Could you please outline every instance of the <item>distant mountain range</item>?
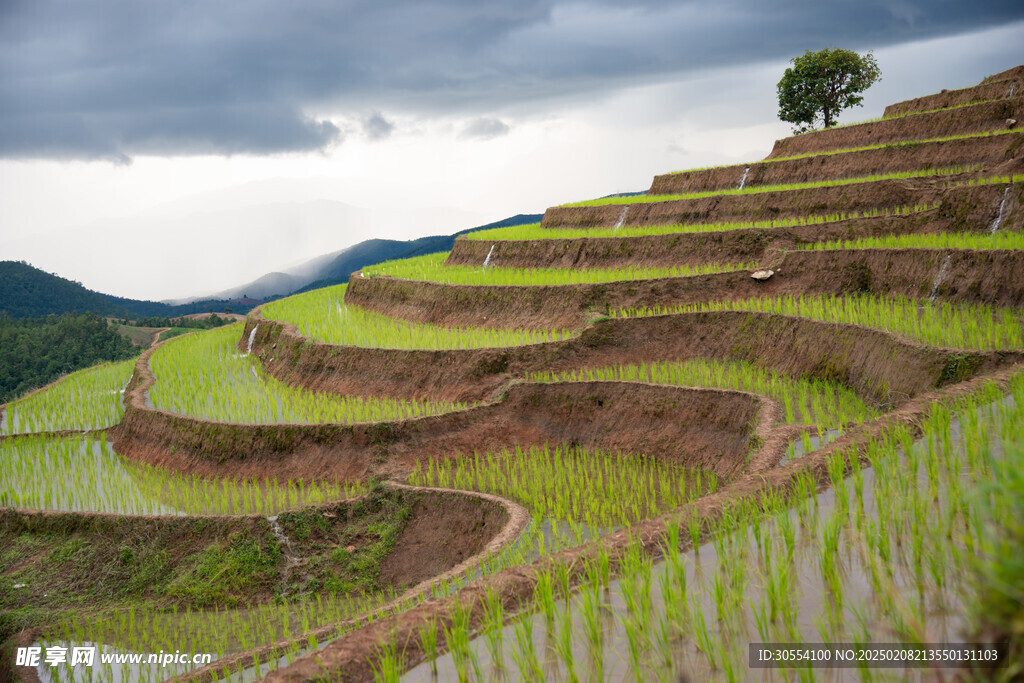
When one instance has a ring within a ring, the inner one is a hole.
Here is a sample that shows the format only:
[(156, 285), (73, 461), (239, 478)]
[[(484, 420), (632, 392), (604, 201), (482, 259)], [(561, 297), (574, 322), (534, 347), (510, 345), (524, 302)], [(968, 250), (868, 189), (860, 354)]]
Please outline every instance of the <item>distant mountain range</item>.
[(111, 317), (126, 317), (177, 316), (211, 311), (245, 313), (260, 303), (294, 293), (347, 282), (351, 273), (363, 267), (385, 261), (450, 250), (456, 237), (474, 231), (538, 222), (543, 214), (522, 214), (497, 222), (461, 231), (452, 235), (427, 237), (408, 241), (373, 239), (362, 242), (342, 250), (318, 257), (286, 272), (272, 272), (247, 284), (192, 301), (157, 302), (129, 299), (95, 292), (78, 283), (38, 269), (22, 261), (0, 261), (0, 313), (15, 318), (38, 317), (75, 311), (81, 313), (89, 311)]

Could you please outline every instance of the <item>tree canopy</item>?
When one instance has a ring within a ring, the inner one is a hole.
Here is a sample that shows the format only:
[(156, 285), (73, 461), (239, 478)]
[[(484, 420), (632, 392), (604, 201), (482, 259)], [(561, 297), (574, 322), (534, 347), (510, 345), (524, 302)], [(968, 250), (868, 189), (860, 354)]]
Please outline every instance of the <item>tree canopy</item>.
[(862, 106), (862, 92), (881, 78), (879, 68), (871, 51), (862, 56), (853, 51), (837, 48), (828, 48), (815, 52), (810, 50), (791, 60), (793, 66), (787, 69), (777, 86), (780, 120), (796, 124), (793, 131), (799, 133), (812, 129), (820, 120), (825, 128), (834, 127), (839, 111), (853, 106)]
[(102, 361), (123, 360), (137, 356), (141, 350), (112, 329), (105, 319), (93, 313), (56, 315), (35, 319), (13, 319), (0, 312), (0, 404), (56, 379), (60, 376)]

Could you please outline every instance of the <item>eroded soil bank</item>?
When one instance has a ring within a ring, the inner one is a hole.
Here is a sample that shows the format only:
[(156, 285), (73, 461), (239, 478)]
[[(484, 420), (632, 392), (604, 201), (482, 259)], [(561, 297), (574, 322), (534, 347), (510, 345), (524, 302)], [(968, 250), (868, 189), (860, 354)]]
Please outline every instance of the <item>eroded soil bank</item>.
[(658, 175), (654, 179), (648, 194), (664, 194), (696, 192), (737, 188), (742, 180), (744, 187), (792, 183), (801, 183), (830, 178), (862, 177), (901, 171), (922, 170), (981, 164), (987, 169), (1020, 156), (1024, 133), (1017, 131), (1002, 135), (904, 144), (896, 148), (881, 148), (771, 162), (759, 162)]
[(953, 232), (988, 232), (1002, 210), (999, 230), (1014, 231), (1024, 227), (1024, 212), (1020, 209), (1024, 183), (955, 188), (944, 195), (939, 208), (897, 216), (883, 216), (788, 227), (759, 228), (621, 237), (589, 237), (582, 228), (578, 237), (569, 239), (486, 241), (459, 237), (455, 242), (445, 264), (479, 266), (489, 257), (493, 266), (523, 268), (557, 267), (566, 268), (654, 267), (718, 263), (749, 263), (771, 258), (773, 250), (788, 250), (820, 242), (881, 236)]
[(892, 104), (886, 107), (883, 117), (887, 118), (915, 112), (954, 107), (982, 101), (1004, 99), (1014, 93), (1019, 94), (1024, 83), (1019, 73), (1016, 75), (1006, 72), (996, 79), (974, 86), (953, 90), (949, 90)]
[(901, 117), (814, 131), (778, 140), (767, 158), (855, 147), (867, 140), (872, 144), (885, 143), (911, 139), (921, 139), (1005, 129), (1007, 118), (1021, 121), (1024, 110), (1024, 98), (1018, 95), (1014, 97), (996, 100), (956, 108), (909, 115)]
[(930, 204), (939, 201), (943, 197), (944, 183), (973, 178), (975, 174), (966, 173), (939, 180), (934, 177), (878, 180), (865, 182), (771, 191), (712, 195), (703, 197), (592, 206), (557, 206), (546, 209), (541, 226), (553, 228), (571, 228), (612, 227), (619, 223), (634, 226), (691, 223), (731, 222), (743, 220), (760, 221), (816, 215), (845, 213)]
[(677, 388), (632, 383), (606, 382), (511, 386), (501, 401), (444, 415), (401, 421), (357, 424), (287, 425), (228, 424), (195, 419), (145, 408), (144, 391), (151, 379), (143, 357), (127, 394), (125, 419), (111, 431), (118, 453), (137, 460), (203, 475), (234, 477), (320, 478), (350, 480), (408, 471), (418, 459), (439, 458), (518, 445), (568, 444), (613, 451), (641, 452), (689, 467), (703, 467), (726, 479), (744, 466), (763, 405), (774, 405), (766, 399), (738, 392)]
[(409, 281), (383, 277), (370, 278), (352, 277), (347, 290), (346, 301), (395, 317), (456, 327), (481, 326), (540, 329), (579, 329), (591, 314), (604, 314), (621, 308), (685, 304), (783, 295), (864, 293), (929, 298), (937, 279), (936, 300), (954, 303), (976, 303), (1019, 308), (1024, 306), (1024, 281), (1018, 276), (1024, 266), (1024, 252), (1005, 250), (905, 249), (869, 249), (855, 250), (786, 252), (776, 261), (761, 265), (775, 269), (775, 276), (764, 282), (753, 280), (748, 270), (680, 278), (665, 278), (564, 286), (468, 286)]
[(509, 381), (539, 371), (565, 372), (580, 369), (687, 359), (743, 360), (794, 377), (807, 377), (842, 383), (871, 405), (889, 407), (951, 379), (960, 379), (1007, 362), (1014, 354), (965, 353), (922, 346), (879, 330), (762, 313), (732, 312), (707, 312), (633, 319), (611, 319), (597, 322), (578, 338), (552, 343), (495, 349), (428, 351), (369, 349), (312, 343), (276, 321), (260, 321), (252, 350), (261, 357), (276, 358), (264, 366), (270, 374), (290, 384), (317, 390), (359, 395), (370, 394), (467, 401), (484, 400)]

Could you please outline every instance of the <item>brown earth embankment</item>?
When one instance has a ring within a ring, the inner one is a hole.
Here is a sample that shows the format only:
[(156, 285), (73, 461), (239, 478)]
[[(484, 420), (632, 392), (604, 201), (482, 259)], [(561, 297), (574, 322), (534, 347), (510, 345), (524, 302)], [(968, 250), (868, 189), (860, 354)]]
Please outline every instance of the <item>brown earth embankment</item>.
[[(770, 250), (787, 250), (824, 241), (847, 240), (880, 236), (950, 232), (987, 232), (1003, 207), (1001, 231), (1024, 230), (1024, 211), (1020, 210), (1024, 182), (1011, 186), (999, 184), (953, 188), (944, 194), (937, 209), (898, 215), (810, 223), (806, 225), (748, 228), (729, 230), (614, 237), (589, 237), (584, 229), (577, 238), (495, 241), (470, 239), (464, 236), (456, 239), (445, 265), (479, 265), (490, 255), (490, 264), (501, 267), (532, 268), (548, 267), (586, 268), (630, 266), (657, 267), (714, 263), (748, 263), (762, 261)], [(1006, 195), (1006, 187), (1014, 190)]]
[(1018, 79), (1024, 79), (1024, 65), (1019, 65), (1003, 71), (989, 76), (985, 78), (981, 81), (981, 84), (985, 84)]
[(955, 108), (921, 113), (813, 131), (777, 140), (767, 159), (814, 152), (821, 152), (855, 147), (866, 144), (876, 144), (1002, 130), (1006, 128), (1006, 120), (1011, 118), (1021, 122), (1024, 111), (1024, 97), (1017, 96)]
[(895, 103), (887, 106), (882, 118), (889, 118), (913, 113), (960, 106), (985, 101), (1003, 99), (1020, 93), (1023, 82), (1018, 78), (1011, 77), (1004, 81), (994, 81), (977, 85), (954, 90), (945, 90), (941, 92)]
[(471, 286), (409, 281), (384, 277), (368, 278), (352, 277), (345, 296), (348, 302), (394, 317), (455, 327), (482, 326), (541, 329), (580, 329), (591, 314), (601, 314), (627, 307), (682, 304), (780, 295), (866, 293), (928, 298), (937, 279), (936, 298), (953, 303), (977, 303), (1024, 308), (1024, 252), (1006, 250), (913, 249), (822, 250), (787, 252), (773, 263), (761, 264), (775, 269), (776, 274), (766, 282), (754, 281), (747, 270), (679, 278), (665, 278), (564, 286)]
[(946, 381), (962, 378), (1009, 361), (1011, 354), (967, 353), (922, 346), (879, 330), (763, 313), (726, 311), (599, 321), (582, 333), (581, 337), (552, 343), (493, 349), (431, 351), (368, 349), (311, 343), (275, 321), (262, 321), (252, 348), (257, 355), (290, 358), (287, 362), (274, 361), (264, 365), (269, 374), (289, 384), (320, 391), (360, 395), (371, 394), (440, 400), (481, 401), (511, 380), (546, 371), (558, 373), (620, 365), (701, 359), (748, 361), (761, 367), (791, 376), (842, 382), (871, 405), (890, 407)]
[(146, 408), (144, 392), (153, 381), (144, 356), (136, 373), (141, 379), (128, 387), (124, 420), (110, 431), (118, 453), (144, 462), (209, 476), (356, 479), (408, 470), (416, 460), (522, 445), (560, 443), (616, 451), (643, 452), (675, 463), (706, 467), (727, 478), (743, 466), (751, 433), (763, 407), (773, 403), (750, 394), (611, 382), (511, 386), (502, 401), (437, 416), (388, 422), (349, 424), (233, 424), (203, 420)]
[[(617, 572), (628, 549), (638, 542), (646, 554), (658, 557), (666, 546), (669, 526), (677, 527), (693, 516), (699, 518), (706, 539), (709, 529), (740, 501), (755, 503), (764, 495), (775, 495), (785, 500), (795, 497), (799, 478), (809, 475), (822, 489), (830, 485), (828, 462), (838, 454), (847, 454), (852, 447), (862, 448), (896, 426), (905, 425), (920, 434), (918, 425), (933, 401), (949, 402), (980, 388), (983, 382), (991, 380), (1005, 389), (1011, 370), (1005, 370), (993, 375), (962, 383), (920, 397), (902, 409), (859, 427), (819, 450), (766, 472), (741, 477), (717, 492), (657, 518), (640, 523), (629, 530), (614, 532), (585, 545), (544, 556), (530, 564), (497, 572), (477, 580), (454, 595), (420, 604), (401, 614), (389, 616), (339, 638), (320, 650), (302, 657), (286, 667), (269, 673), (267, 683), (297, 683), (316, 680), (371, 681), (384, 643), (395, 642), (405, 645), (398, 649), (404, 671), (426, 659), (418, 631), (426, 624), (450, 625), (456, 610), (468, 612), (471, 630), (479, 628), (485, 616), (488, 596), (496, 596), (510, 614), (530, 604), (540, 575), (560, 565), (569, 568), (572, 584), (585, 581), (589, 565), (596, 562), (600, 553), (608, 555), (613, 573)], [(862, 453), (859, 460), (862, 468), (869, 463)], [(689, 540), (682, 540), (682, 550), (691, 546)]]
[(658, 175), (654, 179), (648, 194), (675, 194), (737, 188), (742, 178), (745, 187), (791, 183), (801, 183), (831, 178), (852, 178), (903, 171), (936, 169), (980, 164), (987, 169), (1003, 163), (1020, 155), (1024, 132), (1015, 131), (1007, 134), (928, 142), (892, 143), (899, 146), (820, 155), (786, 160), (753, 163)]
[[(785, 190), (714, 195), (704, 197), (590, 206), (555, 206), (547, 209), (542, 220), (542, 227), (566, 228), (612, 227), (619, 223), (630, 226), (681, 223), (703, 223), (748, 220), (754, 221), (867, 211), (933, 203), (940, 200), (942, 195), (941, 181), (930, 178), (893, 179)], [(951, 176), (954, 182), (959, 176)]]

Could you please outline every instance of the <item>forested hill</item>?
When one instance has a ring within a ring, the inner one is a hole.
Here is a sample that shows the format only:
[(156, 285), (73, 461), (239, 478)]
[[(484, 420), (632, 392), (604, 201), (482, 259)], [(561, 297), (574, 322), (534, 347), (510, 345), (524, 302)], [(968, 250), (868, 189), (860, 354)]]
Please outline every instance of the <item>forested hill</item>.
[(101, 361), (123, 360), (137, 355), (139, 351), (130, 341), (113, 330), (105, 319), (93, 313), (78, 315), (49, 316), (45, 318), (16, 320), (0, 314), (0, 404), (31, 390), (46, 384), (65, 374)]
[(220, 298), (206, 299), (177, 305), (117, 297), (92, 291), (77, 282), (40, 270), (23, 261), (0, 261), (0, 314), (15, 318), (32, 318), (72, 312), (94, 312), (104, 316), (121, 318), (160, 317), (172, 318), (196, 313), (221, 312), (245, 314), (256, 305), (278, 297), (347, 281), (351, 273), (363, 267), (394, 259), (404, 258), (451, 249), (456, 237), (470, 232), (535, 222), (541, 220), (542, 214), (520, 214), (500, 221), (443, 236), (432, 236), (406, 241), (371, 239), (324, 257), (315, 271), (302, 278), (284, 273), (271, 273), (254, 282), (213, 295)]
[(92, 291), (79, 283), (48, 273), (21, 261), (0, 261), (0, 315), (5, 314), (12, 318), (36, 318), (54, 314), (58, 315), (69, 312), (93, 312), (103, 316), (122, 317), (174, 317), (193, 313), (220, 312), (228, 308), (235, 312), (245, 313), (259, 301), (201, 301), (174, 306), (158, 302), (146, 301), (117, 297)]

